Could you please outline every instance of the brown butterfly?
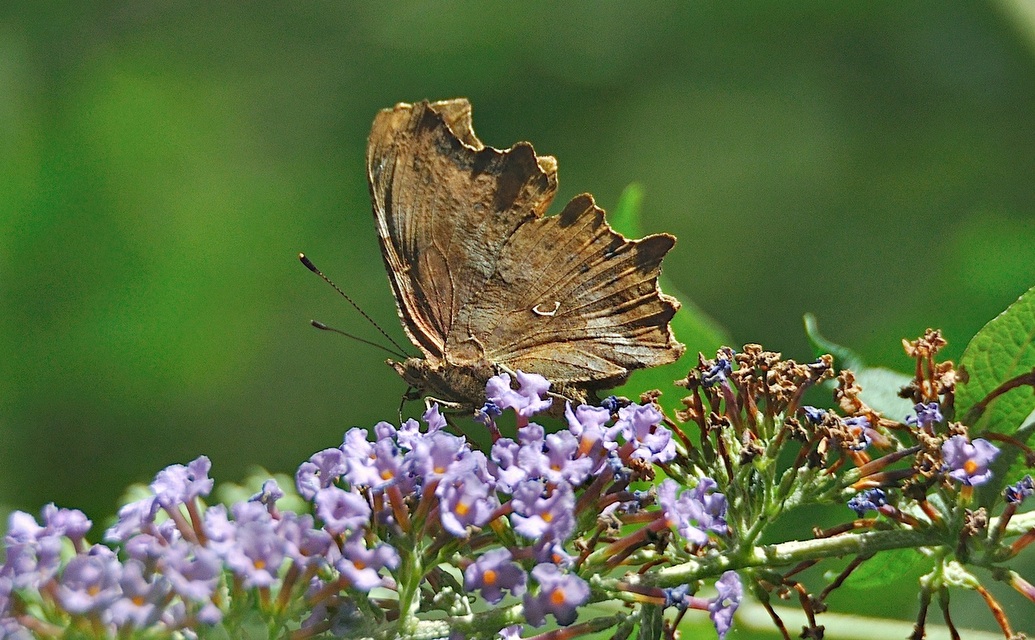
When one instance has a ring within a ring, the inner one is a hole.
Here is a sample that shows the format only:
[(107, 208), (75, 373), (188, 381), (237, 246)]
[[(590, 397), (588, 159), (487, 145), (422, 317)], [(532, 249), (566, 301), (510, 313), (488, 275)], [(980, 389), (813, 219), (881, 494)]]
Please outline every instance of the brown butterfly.
[(612, 229), (588, 193), (573, 198), (559, 215), (543, 217), (557, 190), (557, 163), (552, 156), (537, 156), (529, 142), (520, 142), (505, 151), (484, 146), (473, 133), (470, 102), (458, 99), (433, 103), (399, 104), (376, 115), (368, 142), (367, 167), (374, 217), (388, 274), (405, 332), (425, 357), (388, 362), (414, 389), (460, 408), (482, 406), (486, 380), (502, 371), (521, 370), (545, 375), (559, 395), (582, 403), (596, 396), (593, 392), (623, 384), (631, 370), (674, 362), (684, 351), (668, 325), (680, 304), (659, 291), (657, 281), (662, 258), (674, 245), (675, 237), (663, 233), (629, 241)]

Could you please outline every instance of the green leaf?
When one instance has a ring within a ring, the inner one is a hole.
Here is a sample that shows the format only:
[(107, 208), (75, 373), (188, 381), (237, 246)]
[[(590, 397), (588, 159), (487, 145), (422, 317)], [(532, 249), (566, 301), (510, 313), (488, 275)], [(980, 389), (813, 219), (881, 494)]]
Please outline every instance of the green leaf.
[(637, 183), (630, 183), (622, 192), (613, 210), (607, 213), (607, 220), (613, 228), (627, 237), (636, 238), (643, 236), (642, 224), (640, 223), (643, 197), (643, 188)]
[(804, 321), (806, 335), (816, 357), (829, 353), (834, 357), (835, 370), (848, 369), (853, 371), (857, 382), (862, 389), (860, 396), (863, 402), (891, 419), (902, 420), (914, 410), (911, 402), (898, 396), (899, 390), (911, 382), (911, 377), (896, 371), (881, 367), (867, 367), (861, 356), (846, 347), (837, 344), (827, 339), (819, 333), (817, 320), (813, 314), (805, 314)]
[(910, 400), (902, 398), (898, 395), (899, 390), (907, 385), (912, 381), (911, 377), (896, 371), (881, 367), (864, 367), (855, 371), (856, 381), (863, 389), (859, 397), (868, 405), (890, 419), (904, 421), (906, 417), (913, 413), (914, 405)]
[[(686, 346), (686, 352), (677, 362), (659, 367), (635, 371), (625, 385), (614, 390), (614, 394), (627, 396), (634, 400), (644, 391), (656, 388), (666, 393), (659, 401), (665, 409), (683, 408), (679, 401), (682, 395), (676, 392), (672, 384), (674, 380), (685, 378), (689, 370), (698, 364), (697, 354), (701, 352), (712, 358), (720, 346), (734, 344), (729, 334), (717, 323), (695, 305), (663, 274), (659, 278), (659, 286), (663, 292), (680, 300), (681, 307), (671, 321), (672, 329), (677, 339)], [(623, 191), (613, 211), (606, 215), (611, 226), (627, 237), (639, 238), (644, 235), (640, 224), (643, 196), (642, 188), (633, 182)]]
[(850, 369), (857, 372), (865, 367), (863, 359), (853, 351), (846, 347), (837, 344), (829, 340), (819, 333), (817, 317), (811, 313), (806, 313), (803, 318), (806, 336), (817, 358), (828, 353), (834, 357), (834, 369)]
[[(1019, 447), (997, 441), (995, 445), (1000, 447), (1000, 452), (990, 465), (992, 472), (992, 481), (978, 487), (977, 498), (979, 506), (991, 507), (1002, 495), (1003, 491), (1008, 484), (1012, 484), (1031, 472), (1024, 453)], [(1033, 412), (1013, 435), (1014, 440), (1027, 445), (1035, 432), (1035, 412)]]
[(982, 411), (979, 405), (991, 392), (1004, 383), (1035, 368), (1035, 286), (998, 316), (986, 324), (968, 344), (959, 364), (970, 379), (956, 388), (956, 414), (970, 425), (972, 435), (992, 431), (1009, 435), (1017, 431), (1035, 408), (1035, 399), (1030, 388), (1010, 391), (994, 399)]
[[(967, 346), (959, 366), (967, 373), (968, 383), (956, 385), (956, 415), (970, 426), (971, 438), (988, 432), (1007, 434), (1022, 444), (1028, 444), (1035, 430), (1032, 418), (1035, 409), (1035, 400), (1029, 388), (1015, 389), (1000, 395), (983, 407), (983, 401), (991, 392), (1007, 381), (1032, 370), (1035, 364), (1035, 288), (1032, 288), (979, 331)], [(992, 463), (992, 480), (977, 489), (978, 505), (989, 506), (999, 499), (1005, 486), (1020, 479), (1029, 472), (1023, 452), (1016, 445), (997, 441), (1000, 453)]]
[(915, 549), (904, 548), (883, 551), (866, 561), (853, 571), (845, 581), (843, 585), (855, 589), (870, 589), (887, 585), (896, 581), (906, 574), (925, 557)]

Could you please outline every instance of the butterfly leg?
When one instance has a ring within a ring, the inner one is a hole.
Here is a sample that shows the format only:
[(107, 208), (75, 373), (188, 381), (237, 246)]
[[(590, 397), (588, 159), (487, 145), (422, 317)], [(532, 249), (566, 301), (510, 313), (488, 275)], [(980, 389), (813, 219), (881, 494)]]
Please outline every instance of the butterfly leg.
[(505, 373), (509, 374), (512, 378), (516, 378), (516, 372), (510, 368), (503, 364), (497, 364), (492, 365), (495, 367), (497, 376), (500, 373)]
[(401, 397), (398, 409), (398, 417), (400, 426), (403, 422), (402, 414), (404, 406), (407, 401), (418, 399), (419, 396), (414, 396), (414, 394), (417, 390), (411, 386), (407, 390)]
[(453, 411), (460, 411), (465, 407), (460, 403), (447, 401), (429, 396), (424, 397), (426, 411), (431, 409), (432, 404), (437, 404)]

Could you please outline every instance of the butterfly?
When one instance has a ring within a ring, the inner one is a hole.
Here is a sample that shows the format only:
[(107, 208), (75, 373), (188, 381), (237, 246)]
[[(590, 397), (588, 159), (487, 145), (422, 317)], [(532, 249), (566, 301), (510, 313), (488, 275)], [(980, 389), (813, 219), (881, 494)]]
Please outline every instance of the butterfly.
[(375, 224), (386, 268), (404, 330), (424, 357), (388, 362), (413, 389), (455, 408), (478, 408), (484, 401), (485, 381), (500, 372), (521, 370), (546, 376), (559, 396), (578, 402), (594, 400), (596, 391), (621, 385), (634, 369), (670, 363), (679, 358), (685, 348), (675, 340), (669, 324), (680, 303), (659, 291), (657, 280), (662, 259), (676, 239), (665, 233), (630, 241), (613, 230), (590, 194), (578, 195), (557, 215), (545, 216), (557, 189), (557, 162), (552, 156), (538, 156), (527, 141), (501, 151), (484, 145), (474, 134), (470, 104), (465, 98), (439, 102), (403, 103), (377, 113), (367, 146), (367, 172)]

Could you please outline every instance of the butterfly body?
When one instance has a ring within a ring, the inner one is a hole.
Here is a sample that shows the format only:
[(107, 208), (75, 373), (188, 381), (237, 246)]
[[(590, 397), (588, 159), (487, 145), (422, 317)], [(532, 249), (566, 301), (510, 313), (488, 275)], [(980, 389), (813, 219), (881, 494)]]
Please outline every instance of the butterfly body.
[(374, 217), (388, 274), (404, 329), (424, 357), (389, 363), (414, 389), (464, 408), (480, 406), (486, 379), (502, 371), (522, 370), (547, 376), (559, 394), (577, 401), (592, 397), (594, 391), (622, 384), (632, 369), (673, 362), (683, 351), (667, 326), (679, 303), (657, 290), (661, 258), (675, 244), (673, 236), (661, 234), (630, 241), (612, 230), (589, 194), (575, 197), (558, 216), (544, 215), (557, 189), (556, 161), (550, 156), (538, 156), (527, 142), (502, 151), (484, 145), (474, 135), (467, 100), (399, 105), (376, 116), (368, 144), (367, 165)]

